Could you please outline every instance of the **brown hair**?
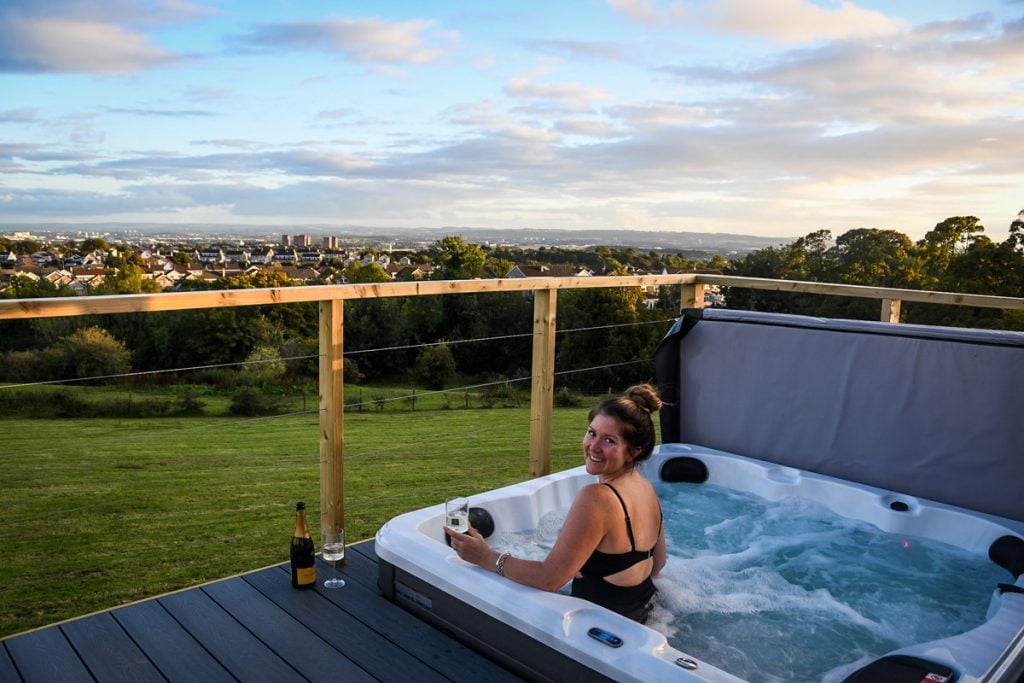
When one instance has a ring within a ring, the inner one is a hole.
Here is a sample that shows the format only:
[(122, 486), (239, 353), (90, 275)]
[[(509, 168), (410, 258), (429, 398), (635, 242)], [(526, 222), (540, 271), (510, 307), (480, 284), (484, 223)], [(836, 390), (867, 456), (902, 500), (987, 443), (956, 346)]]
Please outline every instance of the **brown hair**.
[(663, 404), (656, 389), (648, 384), (639, 384), (629, 388), (621, 395), (606, 398), (590, 411), (588, 419), (593, 420), (598, 414), (610, 416), (621, 425), (623, 436), (630, 449), (641, 448), (640, 452), (633, 462), (639, 462), (650, 457), (655, 445), (655, 431), (652, 414), (661, 408)]

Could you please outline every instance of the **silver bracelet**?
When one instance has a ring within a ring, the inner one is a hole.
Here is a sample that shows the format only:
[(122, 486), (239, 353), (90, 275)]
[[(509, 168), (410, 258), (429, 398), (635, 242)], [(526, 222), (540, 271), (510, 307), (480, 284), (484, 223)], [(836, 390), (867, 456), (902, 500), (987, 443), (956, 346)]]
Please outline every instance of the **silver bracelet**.
[(511, 557), (511, 553), (506, 551), (499, 555), (495, 565), (495, 573), (501, 576), (504, 576), (504, 566), (507, 559)]

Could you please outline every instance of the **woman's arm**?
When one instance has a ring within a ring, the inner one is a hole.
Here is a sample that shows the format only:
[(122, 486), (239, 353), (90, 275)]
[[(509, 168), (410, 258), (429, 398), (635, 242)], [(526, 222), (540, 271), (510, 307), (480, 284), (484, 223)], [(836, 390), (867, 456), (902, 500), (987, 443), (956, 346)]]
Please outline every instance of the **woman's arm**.
[[(509, 579), (522, 584), (554, 592), (570, 581), (601, 541), (606, 533), (607, 516), (606, 507), (601, 499), (603, 493), (592, 484), (581, 491), (572, 505), (562, 529), (552, 549), (544, 560), (538, 561), (509, 557), (503, 563), (502, 574)], [(494, 572), (500, 554), (490, 548), (485, 539), (473, 529), (469, 535), (459, 534), (446, 528), (446, 532), (452, 540), (452, 546), (460, 558)]]
[(665, 532), (662, 525), (654, 551), (652, 576), (657, 576), (664, 567), (667, 559)]

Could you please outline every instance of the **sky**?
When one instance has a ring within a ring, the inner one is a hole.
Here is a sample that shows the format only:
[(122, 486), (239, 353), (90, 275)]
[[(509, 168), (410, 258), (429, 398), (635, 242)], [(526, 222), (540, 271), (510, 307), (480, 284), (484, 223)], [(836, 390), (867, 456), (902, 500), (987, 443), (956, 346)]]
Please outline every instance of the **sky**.
[(1024, 0), (548, 0), (321, 2), (313, 0), (1, 0), (0, 5), (0, 223), (124, 223), (426, 227), (553, 228), (717, 232), (792, 238), (825, 228), (837, 235), (854, 228), (895, 229), (916, 240), (948, 216), (977, 215), (989, 237), (1000, 242), (1024, 205)]

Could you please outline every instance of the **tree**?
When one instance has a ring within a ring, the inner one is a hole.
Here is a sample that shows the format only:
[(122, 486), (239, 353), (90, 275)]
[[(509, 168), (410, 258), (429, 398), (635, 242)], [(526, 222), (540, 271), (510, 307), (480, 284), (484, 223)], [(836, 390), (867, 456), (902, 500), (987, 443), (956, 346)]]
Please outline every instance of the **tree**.
[(99, 377), (127, 373), (131, 368), (131, 355), (122, 342), (114, 338), (104, 329), (95, 326), (77, 330), (62, 338), (46, 351), (47, 364), (58, 378), (72, 378)]
[(364, 266), (360, 261), (355, 261), (345, 268), (343, 272), (346, 282), (351, 283), (383, 283), (391, 281), (391, 277), (383, 267), (376, 261)]
[(1016, 219), (1012, 222), (1009, 228), (1009, 238), (1007, 240), (1012, 248), (1019, 252), (1024, 251), (1024, 210), (1021, 210), (1017, 215)]
[(428, 388), (438, 390), (443, 389), (450, 380), (455, 377), (457, 368), (454, 357), (448, 345), (444, 343), (426, 347), (420, 352), (415, 365), (415, 372)]
[(256, 384), (271, 382), (280, 378), (286, 370), (286, 364), (281, 358), (278, 349), (268, 345), (260, 345), (255, 347), (245, 359), (245, 363), (242, 367), (242, 373)]
[(488, 256), (486, 262), (486, 269), (496, 278), (504, 278), (514, 267), (515, 263), (507, 258)]
[(110, 246), (106, 241), (101, 238), (85, 238), (78, 246), (78, 253), (85, 255), (96, 251), (100, 251), (106, 253), (110, 250)]
[[(636, 323), (640, 322), (644, 294), (641, 288), (635, 287), (590, 289), (568, 290), (559, 300), (559, 329), (566, 334), (557, 340), (556, 365), (568, 373), (562, 381), (571, 386), (591, 391), (602, 391), (611, 386), (625, 386), (639, 379), (650, 379), (653, 369), (650, 361), (654, 351), (650, 338)], [(643, 364), (620, 365), (625, 360), (643, 361)]]
[(956, 255), (964, 253), (976, 238), (975, 236), (984, 232), (984, 228), (975, 216), (959, 216), (948, 218), (939, 223), (917, 243), (923, 252), (924, 269), (928, 279), (924, 283), (926, 289), (934, 289)]
[(435, 279), (468, 279), (481, 278), (487, 257), (486, 253), (476, 244), (465, 242), (461, 236), (446, 236), (436, 242), (431, 250), (435, 265)]
[(250, 274), (242, 274), (231, 276), (221, 282), (228, 289), (280, 288), (294, 286), (295, 284), (284, 271), (267, 269), (257, 271)]
[(0, 298), (33, 298), (67, 296), (75, 296), (76, 292), (66, 285), (56, 286), (44, 278), (35, 278), (22, 274), (15, 274), (11, 279), (9, 285), (0, 292)]
[(836, 282), (887, 287), (912, 288), (919, 284), (919, 269), (913, 244), (907, 236), (894, 230), (866, 229), (853, 229), (838, 237), (834, 246), (828, 250), (829, 263), (827, 269), (832, 281)]
[[(811, 274), (807, 266), (809, 249), (817, 255), (820, 246), (830, 238), (830, 233), (826, 230), (812, 233), (788, 246), (768, 247), (748, 253), (744, 257), (732, 261), (725, 269), (726, 274), (739, 276), (794, 280), (817, 279), (822, 273)], [(769, 312), (793, 311), (794, 297), (791, 293), (729, 287), (724, 290), (725, 297), (731, 306)]]
[(95, 289), (95, 293), (108, 295), (113, 294), (155, 293), (162, 292), (162, 288), (156, 280), (144, 277), (144, 273), (141, 267), (133, 263), (125, 263), (119, 267), (109, 267), (105, 269), (104, 282)]

